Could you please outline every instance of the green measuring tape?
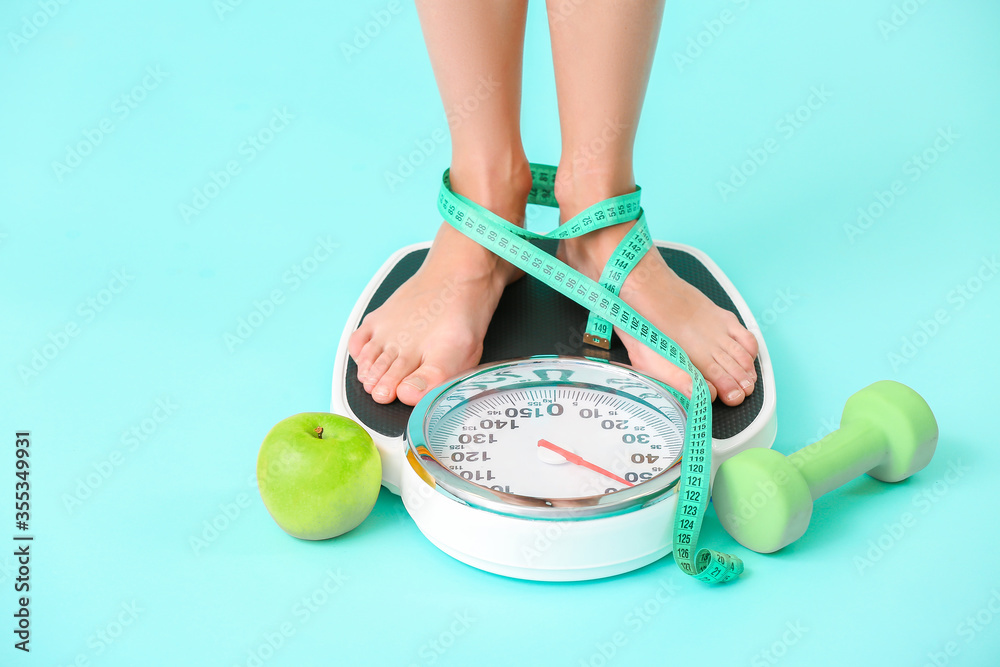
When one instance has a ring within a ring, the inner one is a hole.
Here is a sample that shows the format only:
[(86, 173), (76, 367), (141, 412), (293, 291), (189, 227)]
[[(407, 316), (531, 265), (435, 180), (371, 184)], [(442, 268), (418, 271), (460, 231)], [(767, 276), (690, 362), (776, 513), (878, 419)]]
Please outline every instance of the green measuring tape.
[[(538, 234), (516, 226), (452, 190), (448, 170), (443, 175), (437, 206), (444, 219), (456, 229), (510, 263), (579, 304), (590, 312), (585, 338), (586, 342), (608, 349), (614, 325), (653, 349), (687, 373), (692, 378), (692, 396), (690, 400), (674, 391), (687, 414), (678, 493), (678, 503), (673, 528), (673, 549), (676, 562), (684, 572), (709, 583), (721, 583), (738, 577), (743, 572), (743, 563), (738, 557), (705, 548), (697, 550), (697, 543), (709, 498), (709, 478), (711, 467), (711, 415), (710, 394), (706, 381), (681, 348), (616, 295), (630, 271), (652, 245), (644, 215), (639, 203), (641, 190), (604, 200), (586, 209), (548, 234)], [(631, 220), (637, 221), (611, 256), (598, 283), (530, 243), (528, 239), (565, 239)], [(554, 193), (556, 167), (531, 163), (533, 184), (527, 203), (558, 208)]]

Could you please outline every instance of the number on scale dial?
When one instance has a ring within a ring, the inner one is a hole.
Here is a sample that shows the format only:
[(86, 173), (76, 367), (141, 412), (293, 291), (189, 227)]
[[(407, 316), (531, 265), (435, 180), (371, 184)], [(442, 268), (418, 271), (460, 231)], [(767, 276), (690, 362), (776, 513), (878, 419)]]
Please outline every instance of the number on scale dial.
[(576, 498), (616, 492), (651, 479), (677, 464), (683, 441), (682, 420), (669, 418), (663, 410), (638, 397), (601, 386), (574, 385), (482, 391), (462, 397), (461, 403), (438, 415), (427, 443), (436, 458), (458, 476), (479, 485), (512, 494), (549, 498)]

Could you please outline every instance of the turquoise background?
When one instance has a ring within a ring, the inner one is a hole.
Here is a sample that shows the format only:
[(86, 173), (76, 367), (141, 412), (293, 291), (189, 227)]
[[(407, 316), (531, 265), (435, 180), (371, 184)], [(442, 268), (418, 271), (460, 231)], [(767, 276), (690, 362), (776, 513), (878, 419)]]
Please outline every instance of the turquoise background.
[[(595, 582), (558, 585), (508, 580), (461, 565), (431, 546), (388, 492), (360, 528), (336, 540), (309, 544), (288, 537), (269, 519), (252, 477), (257, 449), (270, 426), (294, 412), (327, 410), (337, 339), (359, 292), (389, 254), (436, 231), (435, 193), (450, 147), (434, 140), (411, 174), (391, 190), (385, 176), (447, 126), (412, 5), (380, 2), (15, 2), (0, 7), (0, 251), (2, 382), (0, 386), (0, 534), (13, 534), (14, 431), (31, 430), (32, 653), (13, 650), (14, 547), (0, 546), (0, 663), (51, 665), (249, 665), (255, 651), (270, 665), (582, 665), (625, 664), (796, 665), (995, 665), (1000, 651), (1000, 575), (993, 561), (1000, 539), (996, 477), (1000, 448), (993, 419), (998, 379), (1000, 171), (1000, 5), (990, 0), (957, 2), (905, 0), (685, 2), (668, 4), (636, 149), (636, 171), (653, 236), (704, 249), (736, 283), (764, 329), (776, 376), (780, 452), (793, 452), (835, 427), (847, 396), (877, 379), (896, 379), (919, 390), (939, 417), (938, 453), (927, 469), (895, 487), (861, 478), (819, 500), (806, 537), (774, 556), (755, 555), (734, 543), (709, 513), (703, 543), (744, 556), (748, 573), (731, 585), (712, 589), (684, 577), (670, 557), (630, 574)], [(544, 6), (531, 2), (526, 50), (523, 138), (531, 160), (555, 163), (560, 145)], [(226, 335), (277, 289), (281, 301), (244, 342), (228, 346)], [(773, 149), (745, 181), (723, 197), (720, 184), (764, 145)], [(317, 248), (318, 238), (339, 247), (303, 281), (289, 273)], [(224, 183), (196, 216), (182, 214), (214, 174)], [(73, 168), (57, 168), (80, 143), (88, 153)], [(367, 25), (373, 36), (353, 53), (345, 49)], [(227, 180), (218, 174), (231, 162), (240, 170)], [(251, 149), (248, 135), (271, 140)]]

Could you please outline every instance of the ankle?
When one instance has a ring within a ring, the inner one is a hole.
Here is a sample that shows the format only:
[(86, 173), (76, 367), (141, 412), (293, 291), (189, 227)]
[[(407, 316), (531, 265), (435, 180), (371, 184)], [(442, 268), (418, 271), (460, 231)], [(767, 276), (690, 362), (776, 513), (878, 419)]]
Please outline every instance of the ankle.
[(590, 206), (608, 198), (630, 193), (635, 191), (634, 177), (630, 166), (615, 167), (611, 165), (587, 166), (560, 163), (553, 192), (559, 204), (561, 221), (568, 220)]
[(523, 225), (526, 202), (532, 186), (532, 179), (529, 163), (523, 152), (519, 155), (499, 155), (490, 160), (454, 158), (450, 173), (453, 190), (514, 224)]
[[(560, 164), (554, 189), (560, 209), (560, 220), (564, 222), (591, 206), (608, 198), (634, 192), (635, 186), (631, 168), (611, 169), (608, 165), (584, 167), (580, 165), (564, 167)], [(584, 266), (602, 265), (632, 227), (632, 222), (624, 221), (620, 223), (589, 232), (583, 236), (567, 239), (562, 242), (567, 257), (571, 262)]]
[(633, 223), (622, 223), (589, 232), (581, 236), (561, 240), (561, 248), (567, 263), (579, 269), (593, 279), (597, 279), (602, 271), (605, 265), (621, 241), (631, 228)]
[(434, 281), (441, 282), (447, 280), (455, 281), (460, 288), (469, 283), (480, 283), (484, 281), (501, 290), (509, 278), (508, 273), (514, 267), (486, 248), (453, 227), (447, 222), (443, 222), (440, 227), (421, 270), (429, 273)]

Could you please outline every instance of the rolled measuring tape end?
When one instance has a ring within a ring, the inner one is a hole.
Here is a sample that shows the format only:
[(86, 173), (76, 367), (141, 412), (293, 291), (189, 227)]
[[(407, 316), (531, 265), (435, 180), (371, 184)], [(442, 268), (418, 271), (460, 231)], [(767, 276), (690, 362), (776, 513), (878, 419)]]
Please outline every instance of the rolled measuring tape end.
[(743, 560), (734, 555), (727, 554), (703, 547), (695, 560), (698, 570), (693, 576), (697, 579), (710, 583), (724, 583), (740, 576), (744, 570)]
[(678, 491), (678, 499), (673, 528), (673, 549), (675, 560), (684, 572), (705, 583), (724, 583), (738, 577), (744, 570), (743, 561), (736, 556), (705, 548), (695, 551), (704, 515), (707, 509), (710, 494), (709, 477), (711, 466), (711, 416), (710, 395), (707, 384), (700, 372), (685, 355), (686, 366), (681, 366), (692, 378), (692, 409), (687, 406), (688, 418), (683, 452), (681, 458), (681, 472)]
[[(697, 541), (709, 499), (709, 479), (711, 468), (711, 401), (707, 383), (682, 348), (616, 295), (628, 273), (651, 246), (648, 230), (639, 201), (641, 190), (604, 200), (586, 209), (548, 234), (538, 234), (517, 226), (451, 190), (448, 170), (444, 170), (437, 208), (444, 219), (456, 229), (492, 252), (588, 310), (592, 316), (588, 323), (588, 333), (594, 337), (610, 340), (613, 326), (617, 326), (686, 372), (692, 380), (692, 398), (681, 402), (688, 415), (681, 464), (677, 508), (673, 529), (673, 548), (675, 560), (684, 572), (708, 583), (722, 583), (738, 577), (744, 568), (739, 558), (707, 549), (697, 550)], [(559, 239), (575, 237), (597, 229), (635, 220), (634, 226), (613, 254), (599, 284), (531, 243), (527, 239)], [(533, 183), (528, 203), (558, 208), (554, 195), (556, 167), (531, 163)]]

